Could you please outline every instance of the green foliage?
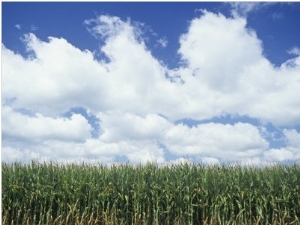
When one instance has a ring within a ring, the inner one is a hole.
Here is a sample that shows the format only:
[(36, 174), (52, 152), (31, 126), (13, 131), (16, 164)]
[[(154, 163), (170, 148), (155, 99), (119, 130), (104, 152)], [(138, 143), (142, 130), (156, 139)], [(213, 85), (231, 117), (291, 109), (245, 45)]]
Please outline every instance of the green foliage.
[(279, 165), (261, 168), (236, 166), (220, 166), (206, 167), (202, 165), (193, 165), (185, 164), (160, 167), (154, 164), (136, 166), (132, 165), (116, 165), (109, 167), (99, 165), (95, 166), (83, 164), (79, 165), (72, 164), (64, 165), (53, 163), (47, 163), (41, 164), (34, 162), (28, 164), (10, 164), (2, 163), (2, 224), (114, 224), (118, 225), (125, 224), (182, 224), (295, 224), (300, 224), (300, 169), (298, 165), (283, 166)]

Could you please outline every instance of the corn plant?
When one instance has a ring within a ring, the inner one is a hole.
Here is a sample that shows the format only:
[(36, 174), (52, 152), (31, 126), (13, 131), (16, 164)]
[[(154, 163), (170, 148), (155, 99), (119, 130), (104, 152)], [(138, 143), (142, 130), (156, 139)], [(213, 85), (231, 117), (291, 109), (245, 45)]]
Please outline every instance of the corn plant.
[(299, 165), (278, 165), (260, 168), (254, 167), (220, 165), (211, 167), (195, 164), (186, 164), (163, 166), (152, 164), (134, 166), (129, 164), (108, 166), (83, 164), (79, 165), (74, 164), (42, 163), (32, 162), (28, 164), (12, 163), (2, 163), (2, 224), (12, 225), (17, 224), (97, 224), (101, 225), (130, 224), (134, 225), (175, 224), (187, 225), (200, 224), (300, 224), (300, 170)]

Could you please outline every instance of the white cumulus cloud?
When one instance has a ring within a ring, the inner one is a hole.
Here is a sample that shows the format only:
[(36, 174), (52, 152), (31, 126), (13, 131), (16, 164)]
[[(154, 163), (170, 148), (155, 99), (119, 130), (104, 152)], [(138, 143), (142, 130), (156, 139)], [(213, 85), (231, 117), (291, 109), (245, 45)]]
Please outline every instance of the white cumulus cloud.
[[(247, 28), (247, 19), (238, 17), (229, 18), (224, 15), (203, 11), (199, 17), (192, 20), (187, 28), (187, 32), (178, 37), (180, 46), (178, 52), (182, 59), (177, 68), (168, 68), (152, 55), (151, 50), (145, 46), (140, 25), (129, 20), (123, 21), (118, 17), (102, 16), (85, 22), (90, 33), (101, 39), (100, 51), (105, 57), (101, 59), (95, 59), (92, 52), (87, 50), (83, 51), (62, 38), (51, 37), (46, 41), (42, 41), (34, 34), (27, 34), (23, 40), (29, 54), (25, 58), (2, 45), (2, 121), (3, 143), (2, 155), (5, 160), (14, 159), (56, 159), (61, 161), (92, 160), (113, 162), (119, 157), (124, 157), (132, 162), (156, 162), (165, 163), (168, 154), (174, 154), (179, 160), (187, 156), (193, 156), (208, 164), (214, 164), (224, 160), (239, 160), (261, 162), (266, 159), (275, 160), (291, 159), (299, 156), (299, 133), (294, 129), (282, 130), (286, 140), (286, 147), (277, 149), (271, 148), (258, 127), (249, 123), (222, 124), (213, 122), (201, 123), (192, 127), (174, 122), (186, 118), (197, 120), (210, 120), (215, 117), (226, 115), (248, 116), (256, 119), (264, 124), (270, 123), (279, 126), (292, 126), (300, 123), (300, 58), (297, 54), (278, 68), (273, 65), (263, 56), (263, 44), (258, 38), (254, 30)], [(91, 134), (93, 127), (83, 115), (75, 114), (68, 118), (62, 116), (74, 107), (82, 107), (99, 120), (99, 134), (94, 138)], [(297, 49), (290, 52), (295, 53)]]
[(91, 128), (90, 126), (84, 117), (78, 114), (73, 115), (69, 118), (55, 117), (57, 118), (46, 117), (40, 114), (38, 114), (33, 117), (28, 116), (14, 111), (10, 108), (5, 105), (2, 109), (2, 135), (10, 137), (19, 138), (34, 142), (38, 142), (48, 140), (59, 140), (81, 142), (90, 136)]
[(184, 155), (208, 156), (217, 157), (228, 160), (239, 160), (245, 157), (250, 157), (258, 155), (268, 148), (268, 142), (264, 139), (261, 136), (258, 129), (254, 126), (250, 124), (238, 123), (233, 125), (227, 124), (208, 123), (206, 124), (201, 124), (195, 127), (190, 128), (186, 125), (180, 124), (171, 128), (166, 134), (166, 141), (168, 149), (175, 154)]

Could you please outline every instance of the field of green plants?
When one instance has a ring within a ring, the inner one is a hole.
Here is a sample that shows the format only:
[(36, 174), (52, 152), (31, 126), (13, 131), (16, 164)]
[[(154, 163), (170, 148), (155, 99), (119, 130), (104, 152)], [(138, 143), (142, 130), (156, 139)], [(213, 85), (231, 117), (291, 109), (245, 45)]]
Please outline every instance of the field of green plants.
[(2, 224), (51, 224), (63, 224), (67, 225), (82, 224), (108, 224), (112, 225), (167, 224), (173, 225), (210, 224), (300, 224), (300, 167), (296, 164), (287, 166), (279, 165), (260, 168), (256, 167), (230, 166), (223, 165), (215, 166), (208, 166), (193, 164), (187, 164), (160, 166), (154, 164), (142, 165), (117, 165), (108, 167), (103, 165), (42, 163), (32, 162), (28, 164), (12, 163), (14, 164), (2, 163)]

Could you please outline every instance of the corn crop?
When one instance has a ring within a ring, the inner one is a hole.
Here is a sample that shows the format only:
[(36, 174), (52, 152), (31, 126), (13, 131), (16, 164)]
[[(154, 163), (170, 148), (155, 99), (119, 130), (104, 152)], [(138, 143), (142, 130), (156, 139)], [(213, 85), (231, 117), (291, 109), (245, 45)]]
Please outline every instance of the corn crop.
[(103, 165), (43, 163), (32, 162), (28, 164), (12, 163), (2, 163), (2, 224), (6, 225), (25, 224), (64, 224), (135, 225), (160, 225), (227, 224), (273, 224), (300, 224), (300, 170), (299, 165), (279, 165), (263, 167), (225, 166), (227, 165), (209, 166), (194, 164), (187, 164), (160, 166), (155, 164), (139, 165), (114, 165), (109, 167)]

